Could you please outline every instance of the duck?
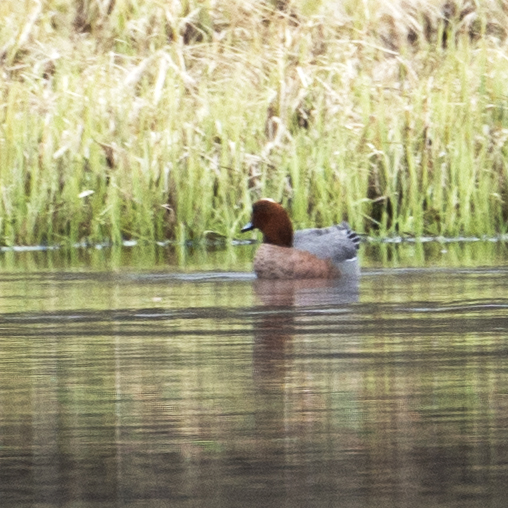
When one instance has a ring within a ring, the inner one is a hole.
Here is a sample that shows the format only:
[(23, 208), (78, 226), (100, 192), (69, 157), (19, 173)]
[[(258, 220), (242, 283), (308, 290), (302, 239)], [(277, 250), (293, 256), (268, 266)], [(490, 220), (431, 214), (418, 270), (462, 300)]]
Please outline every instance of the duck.
[(263, 198), (253, 203), (251, 221), (241, 229), (242, 233), (257, 229), (261, 230), (263, 237), (263, 242), (257, 251), (254, 260), (254, 271), (259, 279), (334, 279), (341, 276), (345, 267), (352, 262), (355, 267), (352, 272), (346, 268), (347, 273), (356, 273), (358, 269), (357, 254), (360, 244), (360, 238), (358, 234), (351, 230), (347, 222), (324, 228), (316, 228), (294, 231), (291, 221), (287, 212), (280, 204), (269, 198)]

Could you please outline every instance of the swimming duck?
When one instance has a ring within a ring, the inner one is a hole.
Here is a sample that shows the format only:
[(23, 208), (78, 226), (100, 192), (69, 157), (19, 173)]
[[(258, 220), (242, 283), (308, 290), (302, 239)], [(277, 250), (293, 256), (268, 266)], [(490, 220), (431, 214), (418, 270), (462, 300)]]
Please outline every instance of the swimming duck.
[(253, 204), (251, 221), (240, 230), (246, 232), (257, 228), (263, 233), (263, 243), (258, 250), (254, 259), (254, 270), (259, 278), (268, 279), (297, 279), (320, 278), (330, 279), (339, 277), (347, 263), (353, 262), (357, 268), (357, 253), (360, 241), (359, 236), (351, 230), (346, 222), (325, 228), (317, 228), (301, 230), (294, 233), (291, 221), (286, 211), (281, 205), (270, 199), (265, 198), (259, 200)]

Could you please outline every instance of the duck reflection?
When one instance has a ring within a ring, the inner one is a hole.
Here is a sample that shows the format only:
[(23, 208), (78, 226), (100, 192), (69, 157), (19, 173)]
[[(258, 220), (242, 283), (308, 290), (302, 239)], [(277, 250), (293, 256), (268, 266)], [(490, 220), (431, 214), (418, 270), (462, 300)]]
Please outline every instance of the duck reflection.
[(312, 279), (290, 280), (275, 280), (257, 279), (253, 284), (256, 295), (261, 302), (266, 306), (291, 306), (296, 307), (313, 306), (317, 305), (334, 307), (357, 302), (359, 298), (359, 277), (355, 276), (351, 276), (338, 279)]
[[(344, 277), (336, 279), (256, 280), (253, 284), (253, 289), (262, 306), (254, 320), (253, 377), (255, 389), (256, 407), (255, 417), (257, 434), (264, 443), (266, 434), (272, 437), (270, 441), (273, 451), (274, 443), (285, 443), (288, 433), (287, 413), (289, 400), (299, 400), (306, 406), (312, 403), (305, 397), (295, 397), (295, 392), (301, 384), (294, 341), (295, 334), (306, 333), (309, 312), (332, 310), (358, 301), (359, 277)], [(280, 456), (284, 457), (284, 450), (280, 448)], [(280, 467), (275, 464), (271, 467)]]
[(321, 310), (332, 309), (357, 302), (359, 298), (359, 276), (350, 276), (337, 279), (266, 280), (258, 279), (253, 284), (253, 288), (258, 299), (269, 311), (264, 310), (254, 322), (254, 346), (253, 353), (254, 371), (258, 387), (267, 387), (279, 386), (284, 379), (286, 371), (286, 359), (291, 352), (291, 340), (296, 331), (297, 322), (304, 318), (306, 309), (313, 310), (317, 306)]

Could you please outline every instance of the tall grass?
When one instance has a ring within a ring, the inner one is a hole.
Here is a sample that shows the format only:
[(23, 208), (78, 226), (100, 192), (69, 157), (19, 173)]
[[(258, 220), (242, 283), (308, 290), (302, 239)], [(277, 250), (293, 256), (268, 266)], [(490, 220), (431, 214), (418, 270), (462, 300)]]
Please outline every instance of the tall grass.
[(138, 239), (198, 240), (212, 230), (230, 239), (238, 235), (239, 226), (248, 218), (251, 202), (264, 195), (284, 201), (297, 226), (326, 225), (346, 218), (356, 230), (378, 234), (489, 235), (505, 231), (508, 214), (507, 151), (508, 1), (372, 0), (314, 1), (178, 0), (1, 0), (0, 57), (0, 245)]

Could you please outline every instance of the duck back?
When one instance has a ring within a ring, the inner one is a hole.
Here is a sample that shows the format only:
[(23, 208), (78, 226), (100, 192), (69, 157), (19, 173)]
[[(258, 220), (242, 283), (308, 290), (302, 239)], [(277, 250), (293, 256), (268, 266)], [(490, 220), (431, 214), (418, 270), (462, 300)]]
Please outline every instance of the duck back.
[(297, 249), (307, 251), (321, 259), (331, 259), (334, 264), (339, 264), (352, 259), (356, 258), (360, 242), (360, 237), (354, 232), (353, 232), (345, 221), (340, 224), (324, 228), (315, 228), (296, 231), (294, 236), (293, 247)]

